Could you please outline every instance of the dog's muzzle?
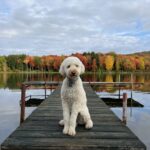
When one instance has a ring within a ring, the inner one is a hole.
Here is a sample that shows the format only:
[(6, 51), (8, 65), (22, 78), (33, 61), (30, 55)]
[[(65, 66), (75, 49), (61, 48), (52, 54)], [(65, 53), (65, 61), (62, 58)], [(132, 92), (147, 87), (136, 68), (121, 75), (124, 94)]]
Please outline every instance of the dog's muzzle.
[(74, 71), (70, 71), (69, 76), (72, 78), (77, 77), (77, 72), (73, 70)]

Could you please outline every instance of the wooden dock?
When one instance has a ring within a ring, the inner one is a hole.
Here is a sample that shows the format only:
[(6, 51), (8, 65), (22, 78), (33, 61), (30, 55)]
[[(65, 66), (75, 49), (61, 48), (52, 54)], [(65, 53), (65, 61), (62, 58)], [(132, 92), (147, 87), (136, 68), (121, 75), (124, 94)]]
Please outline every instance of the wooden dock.
[(96, 150), (100, 149), (101, 150), (146, 150), (145, 146), (132, 131), (121, 122), (110, 109), (96, 94), (92, 89), (88, 83), (84, 86), (87, 94), (88, 104), (89, 109), (94, 123), (94, 127), (90, 130), (85, 129), (83, 126), (77, 126), (77, 133), (75, 137), (71, 137), (62, 133), (63, 128), (58, 125), (59, 120), (62, 119), (62, 112), (60, 96), (60, 86), (39, 106), (11, 135), (2, 143), (1, 148), (3, 150), (92, 150), (90, 149)]

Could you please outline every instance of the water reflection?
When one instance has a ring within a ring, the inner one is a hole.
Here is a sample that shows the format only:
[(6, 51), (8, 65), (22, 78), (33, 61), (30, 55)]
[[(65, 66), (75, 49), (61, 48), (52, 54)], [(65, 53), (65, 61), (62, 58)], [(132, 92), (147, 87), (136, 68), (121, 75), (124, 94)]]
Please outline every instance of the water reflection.
[[(12, 73), (1, 73), (0, 76), (0, 88), (19, 89), (22, 82), (27, 81), (62, 81), (63, 79), (63, 77), (56, 73), (34, 73), (30, 74)], [(91, 81), (110, 82), (120, 82), (118, 81), (125, 82), (130, 82), (131, 80), (131, 74), (118, 74), (120, 73), (112, 74), (107, 74), (87, 73), (82, 76), (83, 81)], [(144, 91), (150, 92), (149, 84), (150, 86), (150, 74), (148, 73), (143, 73), (145, 74), (139, 73), (134, 73), (133, 76), (133, 82), (140, 82), (144, 83), (144, 87), (143, 85), (138, 86), (140, 85), (134, 86), (134, 88), (135, 90)], [(105, 87), (102, 89), (110, 92), (114, 92), (117, 90), (114, 88), (105, 86)], [(101, 91), (101, 90), (97, 88), (96, 90), (99, 91), (97, 90)], [(128, 87), (125, 88), (128, 89)]]
[[(4, 139), (8, 136), (19, 126), (20, 120), (20, 97), (21, 93), (20, 90), (11, 90), (7, 88), (5, 89), (0, 89), (0, 143), (2, 143)], [(43, 90), (29, 90), (28, 89), (27, 94), (35, 93), (33, 94), (43, 94)], [(31, 113), (34, 109), (37, 109), (34, 107), (27, 108), (29, 107), (26, 108), (26, 113), (25, 118), (27, 118)]]
[[(28, 74), (12, 73), (14, 74), (1, 73), (0, 76), (0, 143), (2, 143), (5, 138), (14, 130), (16, 129), (19, 124), (20, 116), (20, 106), (19, 104), (21, 92), (20, 94), (20, 86), (22, 82), (27, 81), (62, 81), (63, 78), (58, 74), (50, 74), (48, 73), (44, 74), (40, 73), (34, 74)], [(127, 126), (146, 144), (148, 149), (150, 149), (150, 141), (149, 143), (150, 135), (150, 105), (149, 101), (150, 83), (150, 74), (148, 73), (143, 74), (135, 73), (134, 75), (133, 73), (133, 78), (134, 82), (144, 82), (144, 85), (136, 86), (134, 86), (133, 98), (140, 103), (141, 103), (145, 106), (142, 108), (128, 107), (127, 112)], [(84, 74), (81, 78), (85, 81), (89, 81), (112, 82), (119, 82), (117, 81), (126, 82), (130, 82), (131, 78), (131, 74), (94, 74), (90, 73), (88, 74)], [(103, 87), (97, 86), (95, 86), (94, 89), (95, 91), (100, 92), (100, 94), (110, 92), (114, 94), (115, 94), (119, 93), (115, 87), (101, 86)], [(115, 107), (117, 108), (112, 108), (112, 109), (121, 120), (122, 118), (122, 107)], [(28, 90), (26, 95), (40, 94), (44, 94), (44, 90)], [(30, 108), (26, 108), (26, 117), (36, 108), (28, 107)], [(130, 91), (126, 90), (131, 88), (127, 86), (122, 89), (121, 88), (121, 93), (126, 92), (130, 95)]]
[[(145, 143), (147, 147), (147, 150), (150, 150), (150, 121), (149, 122), (150, 118), (150, 107), (138, 108), (132, 108), (132, 116), (131, 113), (131, 109), (130, 106), (127, 110), (127, 120), (126, 124), (132, 131), (133, 132), (137, 135), (139, 139)], [(119, 108), (111, 108), (114, 113), (121, 119), (122, 119), (122, 109), (121, 107)]]
[[(146, 144), (148, 150), (150, 149), (150, 114), (150, 108), (149, 95), (150, 94), (137, 91), (133, 91), (133, 96), (134, 100), (135, 100), (145, 106), (143, 107), (136, 107), (128, 106), (126, 109), (126, 113), (127, 114), (123, 115), (123, 108), (121, 107), (111, 107), (111, 109), (122, 121), (124, 118), (124, 121), (129, 128)], [(121, 93), (128, 93), (126, 94), (130, 95), (130, 91), (128, 90), (122, 90)], [(100, 97), (107, 92), (97, 92), (97, 93)], [(116, 96), (110, 96), (113, 98)], [(116, 91), (115, 94), (117, 93)]]

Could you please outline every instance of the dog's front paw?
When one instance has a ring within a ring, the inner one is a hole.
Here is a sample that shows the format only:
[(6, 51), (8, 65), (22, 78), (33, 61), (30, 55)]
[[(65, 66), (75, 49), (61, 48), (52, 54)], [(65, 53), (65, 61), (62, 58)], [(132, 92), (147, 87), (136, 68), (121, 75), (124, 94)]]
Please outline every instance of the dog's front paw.
[(92, 128), (93, 127), (93, 123), (92, 120), (89, 120), (86, 124), (85, 128), (88, 129)]
[(70, 127), (68, 131), (68, 135), (73, 136), (77, 135), (76, 134), (76, 132), (74, 128)]
[(68, 134), (69, 127), (68, 129), (68, 127), (64, 127), (63, 132), (63, 134)]

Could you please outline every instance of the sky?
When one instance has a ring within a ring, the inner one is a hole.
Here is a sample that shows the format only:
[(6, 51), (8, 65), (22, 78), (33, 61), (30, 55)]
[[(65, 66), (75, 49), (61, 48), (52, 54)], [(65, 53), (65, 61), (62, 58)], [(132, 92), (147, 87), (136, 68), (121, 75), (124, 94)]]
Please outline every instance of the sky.
[(49, 55), (53, 54), (61, 55), (79, 52), (89, 52), (93, 51), (97, 52), (106, 53), (112, 51), (125, 54), (143, 51), (150, 51), (150, 0), (0, 0), (0, 55), (18, 54), (37, 55)]

